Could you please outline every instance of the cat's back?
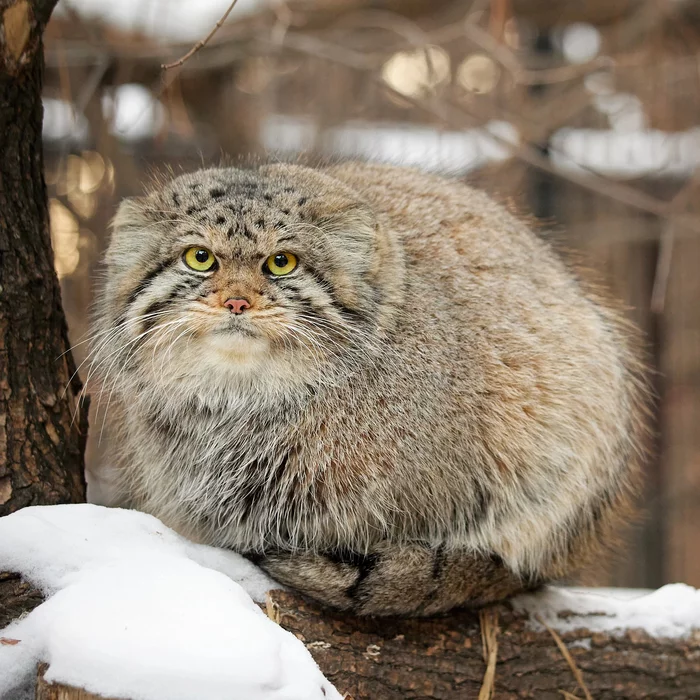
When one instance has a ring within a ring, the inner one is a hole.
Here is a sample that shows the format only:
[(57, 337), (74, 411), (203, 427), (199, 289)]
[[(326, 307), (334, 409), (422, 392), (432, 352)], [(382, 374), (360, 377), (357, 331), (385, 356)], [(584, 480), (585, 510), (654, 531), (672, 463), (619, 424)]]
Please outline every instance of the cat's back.
[(524, 260), (533, 255), (549, 254), (545, 247), (528, 229), (524, 224), (484, 193), (457, 180), (404, 167), (356, 162), (347, 162), (327, 169), (329, 174), (348, 185), (370, 205), (382, 225), (387, 226), (400, 237), (409, 254), (437, 256), (456, 268), (463, 267), (466, 258), (474, 264), (498, 261), (502, 265)]
[(385, 273), (404, 276), (403, 327), (391, 339), (404, 361), (394, 372), (411, 378), (412, 388), (402, 390), (417, 397), (430, 390), (430, 410), (444, 420), (451, 407), (457, 417), (447, 430), (450, 435), (460, 434), (467, 419), (470, 435), (476, 430), (492, 448), (513, 463), (522, 463), (524, 448), (534, 454), (546, 443), (563, 438), (580, 453), (597, 450), (597, 444), (580, 430), (581, 420), (614, 442), (623, 441), (629, 403), (637, 394), (637, 339), (618, 312), (584, 286), (548, 243), (539, 238), (527, 225), (483, 193), (457, 181), (409, 169), (380, 165), (349, 163), (331, 167), (330, 174), (356, 190), (374, 211), (379, 224), (400, 239), (406, 260)]
[[(556, 374), (560, 367), (566, 375), (589, 371), (601, 354), (618, 355), (627, 346), (626, 332), (617, 312), (585, 288), (550, 245), (535, 234), (532, 229), (484, 193), (457, 181), (405, 168), (373, 164), (347, 163), (330, 168), (328, 173), (354, 189), (370, 205), (380, 225), (399, 239), (406, 259), (385, 274), (401, 274), (405, 280), (404, 311), (414, 333), (420, 334), (422, 328), (436, 343), (443, 335), (458, 355), (450, 357), (450, 363), (461, 357), (471, 362), (481, 348), (485, 354), (478, 361), (516, 366), (542, 364), (536, 374)], [(577, 364), (569, 363), (571, 351), (580, 357)]]

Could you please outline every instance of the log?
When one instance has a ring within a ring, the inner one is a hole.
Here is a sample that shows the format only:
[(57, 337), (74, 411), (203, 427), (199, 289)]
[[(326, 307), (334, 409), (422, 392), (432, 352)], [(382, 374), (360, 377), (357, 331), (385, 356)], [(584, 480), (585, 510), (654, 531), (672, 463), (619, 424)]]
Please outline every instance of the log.
[(10, 572), (0, 572), (0, 630), (9, 625), (12, 621), (29, 612), (43, 602), (44, 597), (40, 591), (23, 580), (19, 574)]
[[(268, 597), (268, 615), (303, 641), (328, 679), (352, 700), (449, 700), (492, 697), (482, 693), (487, 668), (482, 643), (482, 630), (487, 623), (493, 629), (493, 618), (497, 619), (498, 632), (493, 696), (499, 700), (526, 698), (560, 700), (568, 693), (580, 698), (586, 696), (552, 634), (546, 629), (535, 632), (527, 615), (516, 614), (508, 603), (490, 608), (490, 616), (471, 611), (458, 611), (441, 618), (421, 619), (382, 619), (358, 618), (325, 610), (293, 593), (272, 590)], [(660, 699), (687, 700), (700, 698), (700, 630), (692, 638), (681, 640), (653, 638), (639, 630), (630, 630), (620, 637), (580, 630), (559, 636), (580, 673), (591, 697), (597, 700)]]
[[(302, 640), (326, 676), (348, 700), (476, 700), (528, 698), (543, 700), (582, 698), (601, 700), (688, 700), (700, 698), (700, 629), (687, 639), (658, 639), (638, 630), (629, 630), (619, 636), (582, 629), (560, 635), (549, 628), (535, 629), (527, 614), (516, 613), (508, 602), (480, 611), (458, 611), (442, 617), (423, 619), (365, 618), (329, 611), (292, 592), (270, 591), (265, 609), (271, 618)], [(98, 695), (43, 680), (44, 666), (38, 676), (36, 700), (98, 700)]]
[(83, 690), (59, 684), (50, 683), (44, 680), (44, 675), (48, 667), (46, 664), (41, 664), (38, 670), (36, 692), (36, 700), (110, 700), (100, 696), (98, 696)]

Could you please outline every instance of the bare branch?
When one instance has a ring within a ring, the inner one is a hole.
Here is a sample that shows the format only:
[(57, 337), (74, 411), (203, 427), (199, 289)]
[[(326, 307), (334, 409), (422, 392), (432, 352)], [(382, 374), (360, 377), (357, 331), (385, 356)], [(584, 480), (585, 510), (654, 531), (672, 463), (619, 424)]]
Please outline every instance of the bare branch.
[(161, 65), (163, 70), (167, 70), (181, 66), (197, 52), (207, 44), (220, 28), (226, 20), (236, 4), (238, 0), (233, 0), (223, 15), (205, 38), (199, 41), (184, 55), (179, 59), (171, 63)]

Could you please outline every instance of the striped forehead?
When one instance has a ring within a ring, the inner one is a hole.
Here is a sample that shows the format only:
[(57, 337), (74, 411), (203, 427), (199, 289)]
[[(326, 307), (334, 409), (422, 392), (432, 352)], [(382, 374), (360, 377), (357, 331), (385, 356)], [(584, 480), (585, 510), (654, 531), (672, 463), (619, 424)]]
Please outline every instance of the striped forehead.
[(276, 246), (282, 231), (269, 226), (261, 218), (254, 219), (244, 215), (236, 217), (228, 217), (221, 221), (222, 217), (215, 214), (212, 221), (199, 221), (197, 229), (203, 232), (206, 238), (210, 242), (212, 249), (219, 253), (224, 252), (237, 258), (255, 257), (261, 255), (268, 255)]
[(212, 240), (222, 246), (237, 248), (244, 254), (253, 252), (253, 248), (267, 248), (275, 243), (280, 236), (288, 239), (288, 231), (292, 224), (306, 220), (305, 205), (309, 198), (299, 194), (293, 185), (284, 186), (261, 179), (257, 181), (249, 179), (215, 179), (197, 180), (191, 177), (174, 181), (163, 194), (172, 214), (172, 218), (179, 223), (178, 229), (191, 220), (197, 230), (208, 232)]

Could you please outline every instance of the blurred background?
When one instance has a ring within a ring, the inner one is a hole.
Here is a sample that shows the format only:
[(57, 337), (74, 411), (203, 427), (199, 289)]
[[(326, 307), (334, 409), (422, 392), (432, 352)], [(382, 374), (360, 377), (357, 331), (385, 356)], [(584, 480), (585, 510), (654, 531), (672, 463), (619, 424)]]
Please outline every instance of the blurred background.
[[(94, 277), (116, 204), (122, 197), (140, 193), (153, 168), (178, 171), (272, 153), (274, 158), (289, 159), (300, 153), (367, 157), (449, 173), (478, 186), (533, 222), (542, 233), (577, 251), (629, 306), (629, 315), (645, 330), (658, 399), (639, 522), (626, 533), (619, 555), (583, 575), (587, 584), (651, 587), (678, 580), (700, 587), (700, 184), (700, 1), (685, 0), (240, 0), (209, 42), (182, 64), (164, 70), (161, 64), (177, 61), (212, 30), (229, 6), (229, 0), (61, 0), (47, 31), (44, 132), (52, 239), (73, 344), (86, 337)], [(100, 477), (102, 415), (92, 417), (87, 459), (92, 499), (108, 499)], [(78, 362), (85, 360), (85, 343), (74, 350)]]

